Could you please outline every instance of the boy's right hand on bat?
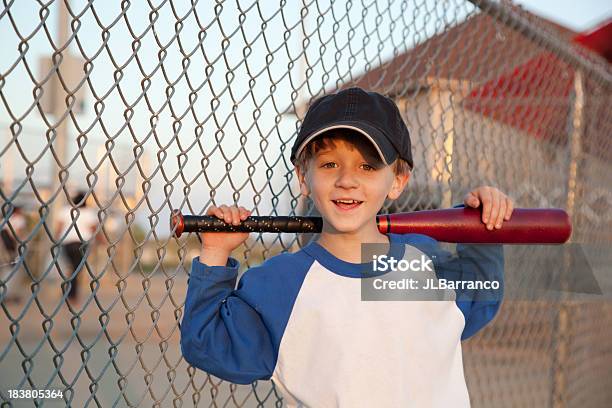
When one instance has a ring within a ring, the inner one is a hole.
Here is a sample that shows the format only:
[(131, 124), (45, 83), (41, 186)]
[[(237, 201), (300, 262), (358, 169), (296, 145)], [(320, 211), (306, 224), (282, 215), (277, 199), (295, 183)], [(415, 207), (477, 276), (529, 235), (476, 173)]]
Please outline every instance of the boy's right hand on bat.
[[(210, 266), (220, 265), (221, 266), (225, 265), (232, 251), (245, 241), (248, 237), (249, 233), (245, 232), (207, 232), (199, 234), (202, 240), (202, 246), (200, 256), (200, 262), (204, 263)], [(215, 216), (220, 219), (229, 224), (237, 225), (248, 217), (252, 213), (243, 207), (222, 205), (218, 207), (214, 206), (210, 206), (206, 212), (206, 215)]]

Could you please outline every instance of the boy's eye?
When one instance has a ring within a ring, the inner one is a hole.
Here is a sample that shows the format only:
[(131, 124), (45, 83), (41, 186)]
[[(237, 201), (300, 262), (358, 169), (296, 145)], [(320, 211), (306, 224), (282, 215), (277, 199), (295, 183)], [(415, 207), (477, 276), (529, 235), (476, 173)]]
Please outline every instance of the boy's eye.
[(328, 163), (324, 163), (321, 167), (326, 168), (334, 168), (338, 165), (336, 163), (332, 162), (326, 162)]
[(361, 167), (363, 170), (370, 171), (376, 170), (376, 168), (369, 164), (365, 163), (361, 165)]

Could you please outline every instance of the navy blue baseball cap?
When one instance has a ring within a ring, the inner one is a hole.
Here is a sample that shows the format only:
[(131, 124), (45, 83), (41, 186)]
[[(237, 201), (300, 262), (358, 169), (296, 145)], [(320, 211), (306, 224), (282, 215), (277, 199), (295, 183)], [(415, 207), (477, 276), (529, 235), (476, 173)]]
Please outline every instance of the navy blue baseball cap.
[(409, 132), (394, 101), (376, 92), (368, 92), (360, 88), (354, 87), (332, 94), (326, 95), (314, 101), (310, 106), (291, 151), (291, 161), (295, 164), (297, 158), (306, 145), (317, 137), (328, 131), (341, 128), (354, 130), (369, 139), (375, 147), (384, 163), (389, 165), (399, 158), (405, 160), (413, 169), (413, 162)]

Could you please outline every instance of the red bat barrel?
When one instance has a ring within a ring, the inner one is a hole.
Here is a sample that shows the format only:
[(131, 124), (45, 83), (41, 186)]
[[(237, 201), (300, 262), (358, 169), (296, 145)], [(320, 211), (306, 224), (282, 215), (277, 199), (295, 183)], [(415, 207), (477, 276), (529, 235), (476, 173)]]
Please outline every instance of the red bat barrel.
[(401, 234), (408, 233), (417, 233), (427, 235), (439, 241), (459, 243), (492, 243), (515, 244), (558, 244), (566, 242), (570, 237), (572, 229), (568, 214), (562, 209), (525, 209), (519, 208), (514, 210), (510, 220), (503, 223), (501, 229), (487, 230), (485, 224), (481, 220), (481, 210), (469, 208), (457, 208), (455, 209), (432, 210), (383, 215), (377, 217), (379, 230), (384, 233), (388, 232)]
[[(568, 214), (562, 209), (515, 209), (510, 220), (504, 222), (501, 229), (489, 231), (481, 220), (481, 213), (480, 209), (464, 208), (457, 208), (382, 215), (377, 216), (377, 224), (381, 233), (417, 233), (427, 235), (441, 242), (466, 243), (538, 244), (560, 244), (568, 241), (572, 230)], [(315, 233), (321, 231), (323, 220), (319, 217), (304, 217), (260, 216), (249, 217), (237, 226), (227, 224), (214, 216), (183, 215), (176, 209), (171, 216), (170, 228), (178, 238), (184, 232), (266, 232)]]

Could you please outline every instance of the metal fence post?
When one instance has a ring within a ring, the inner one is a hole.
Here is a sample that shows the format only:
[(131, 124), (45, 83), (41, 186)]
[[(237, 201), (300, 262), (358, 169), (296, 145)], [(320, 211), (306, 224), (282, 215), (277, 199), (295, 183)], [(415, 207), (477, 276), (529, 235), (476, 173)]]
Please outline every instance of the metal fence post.
[[(570, 351), (572, 331), (571, 322), (571, 302), (567, 300), (568, 282), (568, 274), (571, 273), (572, 256), (570, 250), (564, 250), (564, 269), (562, 275), (560, 304), (555, 323), (555, 338), (553, 364), (553, 383), (552, 404), (553, 408), (563, 408), (567, 406), (568, 395), (567, 384), (567, 364)], [(576, 219), (576, 197), (578, 193), (578, 164), (581, 158), (581, 140), (584, 126), (583, 119), (584, 95), (582, 75), (581, 70), (575, 70), (574, 81), (571, 118), (571, 131), (569, 141), (569, 159), (566, 205), (567, 211), (574, 224)]]

